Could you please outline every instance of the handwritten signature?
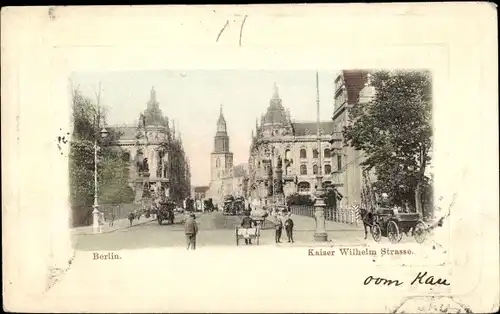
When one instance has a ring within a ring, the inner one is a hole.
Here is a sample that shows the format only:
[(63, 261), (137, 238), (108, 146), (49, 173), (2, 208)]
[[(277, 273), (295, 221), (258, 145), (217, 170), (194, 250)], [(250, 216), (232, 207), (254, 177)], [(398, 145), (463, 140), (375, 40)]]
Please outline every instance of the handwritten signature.
[[(434, 276), (428, 276), (427, 270), (426, 272), (419, 272), (410, 284), (411, 285), (433, 285), (431, 286), (440, 285), (448, 286), (451, 284), (447, 282), (447, 279), (438, 278), (434, 278)], [(380, 277), (367, 276), (364, 281), (364, 285), (368, 285), (372, 284), (375, 285), (396, 286), (400, 286), (404, 284), (404, 282), (397, 280), (388, 279)]]

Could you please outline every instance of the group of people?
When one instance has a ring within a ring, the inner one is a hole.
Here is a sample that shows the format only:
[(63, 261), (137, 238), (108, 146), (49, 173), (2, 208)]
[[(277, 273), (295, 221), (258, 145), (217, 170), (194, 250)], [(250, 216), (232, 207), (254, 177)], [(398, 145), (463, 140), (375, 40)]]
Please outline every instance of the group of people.
[[(294, 243), (293, 233), (294, 223), (289, 210), (284, 209), (281, 211), (276, 212), (274, 216), (275, 236), (275, 243), (281, 243), (281, 239), (284, 228), (289, 243)], [(250, 216), (250, 211), (247, 211), (241, 222), (241, 229), (248, 229), (255, 227), (256, 223)], [(245, 245), (251, 245), (252, 243), (250, 238), (245, 238)]]
[(291, 217), (291, 213), (289, 210), (283, 209), (282, 211), (277, 213), (275, 217), (275, 242), (277, 243), (281, 243), (281, 239), (283, 228), (285, 229), (286, 234), (289, 243), (293, 243), (294, 242), (293, 235), (293, 231), (294, 223)]

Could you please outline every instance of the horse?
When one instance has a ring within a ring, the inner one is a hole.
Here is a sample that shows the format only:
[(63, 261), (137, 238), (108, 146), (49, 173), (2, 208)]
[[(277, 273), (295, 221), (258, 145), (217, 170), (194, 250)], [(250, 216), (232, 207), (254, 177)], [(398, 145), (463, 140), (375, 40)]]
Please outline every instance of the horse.
[(374, 219), (373, 214), (373, 210), (368, 210), (364, 208), (358, 208), (358, 209), (360, 216), (361, 219), (363, 223), (363, 227), (364, 229), (365, 235), (364, 239), (367, 239), (368, 231), (373, 225)]

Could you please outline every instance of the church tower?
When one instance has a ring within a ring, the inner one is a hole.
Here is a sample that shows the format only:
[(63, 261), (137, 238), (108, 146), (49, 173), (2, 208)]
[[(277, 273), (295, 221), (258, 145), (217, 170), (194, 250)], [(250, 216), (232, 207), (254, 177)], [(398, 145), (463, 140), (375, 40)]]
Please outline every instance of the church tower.
[(214, 139), (214, 148), (211, 154), (211, 179), (210, 188), (213, 199), (217, 201), (221, 201), (225, 195), (231, 194), (231, 191), (225, 191), (224, 180), (232, 177), (233, 161), (233, 154), (230, 150), (229, 139), (227, 132), (227, 125), (223, 113), (221, 104), (219, 117), (217, 121), (217, 127)]
[(214, 138), (214, 149), (211, 155), (211, 181), (216, 181), (231, 175), (230, 171), (233, 166), (233, 154), (230, 150), (229, 143), (229, 137), (227, 133), (227, 125), (223, 115), (222, 106), (221, 104), (220, 110), (220, 114), (217, 123), (217, 129), (216, 134)]

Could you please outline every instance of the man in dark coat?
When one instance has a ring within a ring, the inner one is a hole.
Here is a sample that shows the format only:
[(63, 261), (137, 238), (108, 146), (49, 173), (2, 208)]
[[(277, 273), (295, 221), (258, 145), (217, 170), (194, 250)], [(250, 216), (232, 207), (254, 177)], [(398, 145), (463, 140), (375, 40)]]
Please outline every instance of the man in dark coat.
[(129, 212), (128, 217), (130, 224), (131, 227), (133, 222), (133, 221), (135, 217), (135, 216), (134, 212)]
[(187, 241), (187, 250), (189, 250), (190, 246), (194, 251), (196, 248), (196, 236), (198, 232), (198, 226), (195, 220), (196, 217), (195, 214), (191, 214), (186, 218), (185, 223), (185, 233)]
[(283, 226), (283, 216), (281, 212), (278, 212), (277, 216), (276, 214), (275, 227), (275, 242), (277, 243), (281, 243), (281, 240), (280, 242)]
[[(241, 227), (244, 229), (250, 229), (254, 225), (254, 221), (253, 220), (250, 216), (250, 213), (247, 211), (245, 214), (245, 218), (244, 216), (241, 223)], [(245, 245), (252, 244), (250, 238), (245, 238)]]
[(285, 229), (288, 240), (288, 242), (294, 242), (293, 237), (293, 231), (294, 223), (291, 217), (291, 215), (289, 212), (287, 216), (286, 215), (284, 226), (285, 224)]

